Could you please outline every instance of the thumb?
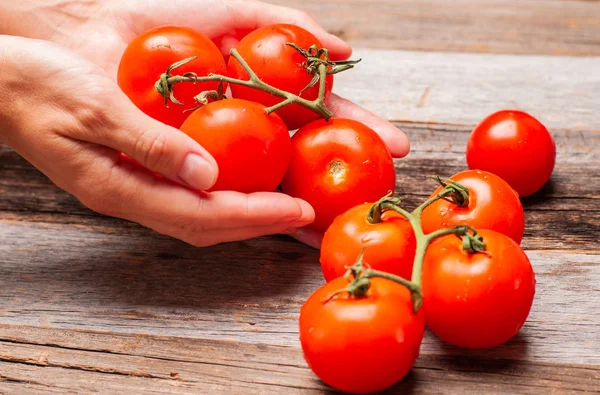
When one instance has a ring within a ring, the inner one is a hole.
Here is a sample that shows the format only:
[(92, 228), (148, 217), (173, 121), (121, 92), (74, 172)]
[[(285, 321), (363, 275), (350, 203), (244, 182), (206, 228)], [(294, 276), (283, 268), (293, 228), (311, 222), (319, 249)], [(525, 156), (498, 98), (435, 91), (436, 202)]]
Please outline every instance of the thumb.
[(115, 101), (117, 105), (111, 105), (112, 120), (117, 122), (105, 133), (92, 133), (88, 141), (109, 147), (128, 156), (149, 170), (159, 174), (171, 180), (198, 190), (206, 190), (213, 186), (217, 179), (218, 173), (218, 166), (214, 158), (201, 145), (181, 131), (149, 117), (132, 104), (125, 96)]

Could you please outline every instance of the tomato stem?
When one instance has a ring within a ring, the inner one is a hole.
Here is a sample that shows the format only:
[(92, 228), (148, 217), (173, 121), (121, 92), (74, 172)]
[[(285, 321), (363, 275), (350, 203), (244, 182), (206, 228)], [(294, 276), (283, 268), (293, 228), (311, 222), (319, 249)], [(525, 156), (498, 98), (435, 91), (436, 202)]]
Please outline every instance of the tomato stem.
[(367, 218), (368, 222), (372, 224), (381, 223), (381, 217), (385, 209), (382, 205), (384, 203), (393, 204), (400, 207), (401, 202), (401, 198), (392, 198), (393, 193), (391, 190), (390, 192), (374, 204), (369, 211)]
[(370, 283), (369, 279), (378, 277), (393, 281), (406, 287), (411, 292), (415, 313), (421, 307), (422, 301), (420, 286), (411, 281), (387, 272), (371, 269), (368, 265), (363, 262), (364, 248), (359, 255), (354, 265), (348, 270), (344, 276), (349, 282), (346, 288), (337, 291), (328, 297), (324, 302), (327, 302), (337, 295), (344, 292), (348, 292), (351, 297), (358, 298), (365, 297), (370, 287)]
[[(307, 57), (307, 62), (315, 74), (314, 80), (306, 89), (313, 85), (319, 79), (319, 90), (318, 97), (314, 100), (308, 100), (289, 92), (271, 86), (260, 79), (234, 47), (230, 51), (231, 56), (237, 60), (249, 76), (249, 80), (242, 80), (222, 75), (212, 74), (202, 77), (193, 72), (172, 76), (171, 72), (178, 67), (182, 66), (196, 59), (195, 56), (177, 62), (170, 66), (160, 77), (154, 86), (157, 92), (163, 96), (167, 105), (169, 101), (179, 105), (183, 105), (173, 94), (173, 86), (180, 83), (192, 83), (217, 81), (240, 85), (260, 90), (284, 99), (284, 100), (264, 110), (269, 114), (289, 104), (298, 104), (313, 111), (328, 121), (334, 114), (325, 106), (326, 80), (327, 74), (334, 74), (352, 68), (357, 61), (331, 62), (328, 58), (328, 51), (324, 49), (318, 49), (311, 47), (308, 52), (292, 44), (292, 46)], [(325, 60), (319, 57), (325, 55)], [(329, 70), (329, 66), (334, 68)]]
[[(422, 268), (426, 251), (430, 243), (437, 238), (449, 234), (454, 234), (463, 239), (463, 248), (468, 252), (480, 252), (485, 250), (485, 245), (474, 229), (463, 225), (452, 228), (441, 229), (425, 235), (422, 228), (421, 216), (424, 209), (438, 200), (443, 199), (449, 200), (459, 206), (468, 205), (469, 190), (464, 186), (454, 181), (443, 182), (438, 176), (437, 181), (444, 187), (439, 193), (427, 200), (410, 213), (400, 206), (400, 199), (388, 195), (379, 200), (373, 207), (369, 213), (368, 220), (372, 223), (380, 222), (382, 212), (386, 210), (392, 210), (397, 212), (407, 219), (413, 230), (416, 240), (416, 249), (411, 280), (406, 285), (413, 294), (413, 305), (415, 313), (420, 309), (422, 302), (421, 284), (422, 280)], [(468, 234), (470, 230), (474, 235)]]

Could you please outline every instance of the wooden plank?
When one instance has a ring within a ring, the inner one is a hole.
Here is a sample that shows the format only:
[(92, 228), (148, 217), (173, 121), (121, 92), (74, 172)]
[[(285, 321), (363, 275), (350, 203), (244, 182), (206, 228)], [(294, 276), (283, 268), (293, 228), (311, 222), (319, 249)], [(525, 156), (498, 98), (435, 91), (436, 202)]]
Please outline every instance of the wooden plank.
[[(307, 367), (298, 348), (215, 341), (141, 335), (118, 334), (2, 325), (0, 331), (0, 374), (12, 383), (84, 391), (92, 391), (101, 387), (103, 391), (124, 391), (130, 389), (160, 392), (190, 393), (195, 390), (205, 393), (225, 392), (230, 393), (310, 393), (326, 391), (327, 387), (314, 376)], [(411, 373), (388, 393), (403, 393), (410, 389), (422, 393), (437, 393), (441, 385), (447, 391), (460, 391), (469, 394), (492, 393), (537, 393), (553, 391), (570, 392), (595, 391), (600, 383), (600, 366), (545, 363), (492, 358), (481, 353), (457, 357), (451, 355), (437, 356), (422, 352)]]
[(354, 56), (363, 58), (363, 62), (353, 71), (337, 76), (336, 91), (390, 120), (417, 122), (428, 122), (473, 125), (493, 111), (504, 108), (515, 108), (529, 111), (553, 129), (560, 128), (575, 130), (600, 130), (600, 122), (596, 116), (596, 109), (600, 107), (600, 99), (596, 93), (600, 87), (600, 57), (581, 58), (544, 56), (521, 56), (447, 53), (437, 52), (428, 53), (404, 51), (387, 51), (358, 48)]
[(373, 111), (387, 120), (424, 123), (444, 123), (474, 126), (492, 112), (506, 108), (526, 110), (539, 119), (550, 129), (587, 130), (600, 131), (600, 118), (596, 115), (600, 104), (600, 57), (587, 57), (583, 58), (523, 55), (502, 55), (374, 50), (357, 48), (353, 57), (364, 59), (356, 68), (338, 75), (333, 91)]
[[(556, 168), (551, 181), (540, 193), (523, 201), (526, 211), (526, 237), (522, 245), (528, 249), (552, 249), (597, 252), (597, 235), (600, 230), (600, 183), (589, 182), (600, 177), (600, 133), (576, 133), (563, 131), (554, 131), (558, 151)], [(15, 221), (31, 221), (73, 223), (103, 231), (145, 232), (134, 225), (96, 215), (78, 203), (76, 199), (55, 187), (46, 177), (9, 149), (0, 147), (0, 219)], [(405, 198), (407, 207), (413, 207), (423, 201), (434, 188), (433, 182), (424, 182), (426, 176), (437, 174), (448, 176), (466, 169), (464, 152), (469, 134), (469, 128), (445, 125), (428, 125), (398, 124), (408, 134), (413, 148), (407, 158), (396, 161), (398, 178), (397, 194)]]
[[(323, 281), (318, 262), (318, 253), (286, 237), (262, 238), (198, 250), (180, 242), (148, 232), (100, 232), (70, 225), (0, 221), (0, 321), (4, 324), (39, 326), (57, 328), (83, 328), (121, 333), (135, 333), (298, 346), (297, 318), (300, 305)], [(594, 297), (600, 289), (600, 255), (591, 255), (543, 251), (527, 251), (537, 273), (537, 295), (532, 312), (520, 336), (506, 345), (486, 354), (532, 361), (600, 364), (600, 314)], [(451, 350), (428, 332), (422, 350), (432, 354), (447, 353)]]
[(326, 2), (315, 0), (269, 0), (268, 2), (304, 10), (308, 12), (329, 31), (349, 41), (352, 45), (360, 47), (411, 50), (447, 51), (567, 55), (600, 55), (600, 3), (593, 1), (522, 1), (494, 0), (477, 1), (467, 0), (330, 0)]

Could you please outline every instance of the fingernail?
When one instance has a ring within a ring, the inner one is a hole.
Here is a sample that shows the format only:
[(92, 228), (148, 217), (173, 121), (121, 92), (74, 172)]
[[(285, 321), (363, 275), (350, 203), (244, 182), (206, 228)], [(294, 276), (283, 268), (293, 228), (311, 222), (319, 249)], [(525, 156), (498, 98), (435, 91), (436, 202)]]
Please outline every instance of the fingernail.
[(315, 213), (313, 207), (307, 202), (301, 199), (295, 198), (296, 202), (300, 207), (302, 211), (301, 217), (296, 220), (290, 224), (290, 227), (297, 227), (297, 228), (305, 226), (313, 222), (315, 217)]
[(193, 188), (200, 190), (206, 190), (213, 186), (216, 180), (216, 175), (212, 165), (206, 160), (197, 154), (191, 153), (186, 156), (186, 157), (179, 171), (178, 176), (182, 182)]

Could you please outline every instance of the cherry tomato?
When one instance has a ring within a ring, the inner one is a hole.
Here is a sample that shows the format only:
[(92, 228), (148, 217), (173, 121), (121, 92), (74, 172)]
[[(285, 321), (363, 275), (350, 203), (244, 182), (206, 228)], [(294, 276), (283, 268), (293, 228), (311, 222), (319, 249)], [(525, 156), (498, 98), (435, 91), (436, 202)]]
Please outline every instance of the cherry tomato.
[(554, 139), (543, 124), (529, 114), (519, 111), (510, 111), (506, 110), (494, 113), (483, 120), (473, 131), (468, 142), (466, 155), (469, 168), (483, 170), (496, 174), (505, 180), (523, 197), (531, 195), (540, 189), (550, 178), (555, 165), (556, 149)]
[(424, 330), (423, 312), (414, 313), (410, 293), (404, 286), (389, 280), (378, 278), (372, 278), (370, 287), (365, 297), (355, 298), (344, 292), (338, 294), (328, 301), (323, 302), (335, 292), (347, 286), (348, 282), (342, 277), (326, 284), (313, 293), (301, 308), (300, 315), (300, 340), (306, 361), (315, 374), (327, 384), (342, 391), (354, 393), (367, 393), (384, 390), (399, 381), (409, 372), (418, 356)]
[[(240, 41), (236, 48), (242, 57), (261, 80), (274, 87), (297, 95), (310, 83), (313, 77), (305, 68), (306, 58), (295, 49), (286, 44), (293, 43), (306, 50), (311, 46), (316, 44), (321, 47), (320, 41), (312, 34), (300, 27), (293, 25), (277, 24), (260, 28), (250, 33)], [(317, 114), (306, 108), (296, 104), (291, 104), (276, 111), (282, 118), (290, 130), (296, 129), (313, 120), (320, 118)], [(232, 84), (231, 89), (233, 97), (255, 101), (268, 106), (275, 105), (284, 99), (256, 89)], [(248, 74), (237, 60), (231, 56), (228, 63), (228, 72), (231, 77), (245, 80), (249, 78)], [(301, 93), (301, 97), (310, 100), (314, 100), (318, 97), (319, 83)], [(330, 95), (333, 83), (333, 75), (328, 75), (326, 79), (326, 98)]]
[(401, 215), (394, 211), (384, 211), (381, 217), (381, 222), (371, 224), (367, 218), (373, 203), (365, 203), (354, 207), (337, 217), (326, 231), (322, 241), (320, 253), (320, 261), (323, 273), (327, 283), (345, 274), (348, 264), (364, 250), (364, 261), (373, 269), (395, 274), (407, 279), (411, 278), (413, 262), (416, 248), (416, 241), (413, 230), (407, 220)]
[(205, 76), (210, 73), (221, 74), (226, 74), (226, 64), (220, 51), (212, 41), (202, 34), (189, 28), (173, 26), (164, 26), (149, 30), (136, 38), (128, 45), (121, 59), (118, 71), (118, 83), (120, 87), (135, 105), (148, 115), (168, 125), (179, 128), (188, 116), (183, 110), (194, 107), (196, 102), (192, 98), (205, 90), (216, 90), (219, 82), (191, 83), (181, 83), (173, 86), (173, 94), (184, 106), (171, 103), (165, 108), (164, 99), (155, 89), (154, 84), (172, 63), (197, 55), (196, 59), (174, 70), (172, 75), (181, 75), (187, 72), (194, 72), (199, 76)]
[(314, 121), (299, 129), (292, 138), (292, 154), (289, 168), (282, 183), (282, 192), (306, 200), (314, 208), (316, 217), (310, 228), (323, 233), (331, 224), (336, 217), (356, 205), (377, 200), (395, 188), (395, 170), (393, 160), (383, 140), (371, 129), (359, 122), (348, 119), (331, 119), (330, 121), (320, 120)]
[(210, 103), (193, 112), (180, 129), (201, 144), (215, 159), (219, 168), (218, 180), (211, 190), (232, 190), (245, 193), (261, 191), (274, 191), (280, 183), (287, 169), (290, 159), (291, 143), (289, 133), (283, 121), (275, 114), (267, 115), (263, 105), (238, 99), (228, 99)]
[[(520, 243), (524, 232), (524, 212), (517, 194), (506, 182), (496, 175), (482, 171), (468, 170), (455, 174), (451, 179), (469, 188), (469, 202), (467, 207), (461, 207), (445, 200), (438, 200), (424, 210), (421, 219), (424, 233), (429, 233), (441, 228), (452, 227), (459, 225), (468, 225), (478, 229), (491, 229), (507, 235), (512, 238), (515, 242)], [(430, 196), (434, 196), (442, 190), (441, 186)]]
[(444, 236), (434, 241), (428, 248), (425, 256), (422, 281), (423, 303), (426, 324), (439, 337), (449, 343), (466, 348), (489, 348), (505, 343), (517, 333), (524, 323), (531, 309), (535, 291), (535, 276), (531, 265), (525, 253), (512, 239), (498, 232), (482, 229), (479, 233), (486, 245), (486, 252), (469, 254), (463, 250), (461, 240), (454, 235)]

